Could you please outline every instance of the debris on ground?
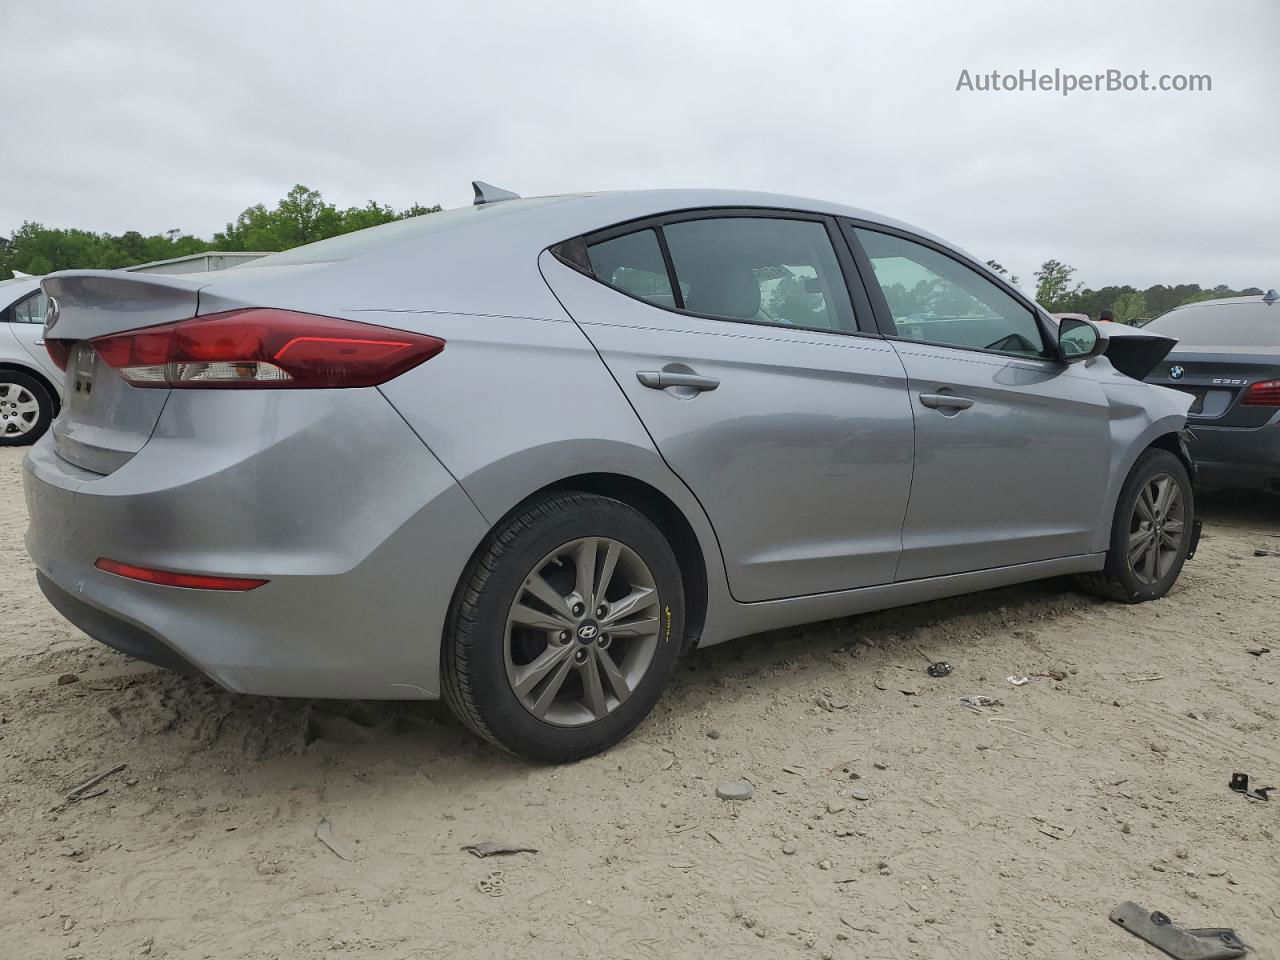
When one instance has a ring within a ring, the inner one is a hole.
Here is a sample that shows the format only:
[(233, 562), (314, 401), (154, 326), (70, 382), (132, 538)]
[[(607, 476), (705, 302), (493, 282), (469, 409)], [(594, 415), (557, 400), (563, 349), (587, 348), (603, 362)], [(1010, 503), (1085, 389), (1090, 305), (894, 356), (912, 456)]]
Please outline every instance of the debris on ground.
[(753, 785), (744, 780), (737, 781), (723, 781), (716, 787), (716, 794), (720, 799), (728, 801), (744, 801), (750, 799), (754, 790)]
[(1007, 677), (1006, 678), (1007, 682), (1015, 686), (1019, 686), (1024, 685), (1030, 682), (1031, 678), (1024, 675), (1012, 675)]
[(73, 673), (66, 673), (58, 676), (56, 683), (60, 686), (72, 684), (80, 681), (79, 676)]
[(1126, 678), (1128, 683), (1135, 683), (1156, 681), (1165, 679), (1164, 675), (1150, 675), (1140, 677)]
[(90, 794), (89, 791), (108, 778), (126, 769), (127, 763), (121, 763), (92, 777), (70, 790), (66, 796), (67, 802), (75, 802), (106, 793), (105, 789)]
[(516, 843), (492, 841), (484, 841), (465, 845), (460, 849), (470, 852), (478, 858), (484, 858), (492, 856), (509, 855), (524, 853), (537, 854), (538, 850), (530, 846)]
[(933, 678), (942, 678), (951, 674), (953, 668), (947, 661), (938, 661), (930, 663), (926, 670), (927, 674)]
[(1002, 702), (998, 699), (982, 695), (969, 695), (958, 699), (961, 704), (974, 709), (985, 707), (1003, 706)]
[(1263, 646), (1262, 647), (1252, 648), (1246, 648), (1246, 653), (1256, 657), (1260, 657), (1263, 655), (1271, 652), (1271, 648)]
[(1229, 789), (1242, 794), (1248, 799), (1262, 801), (1268, 801), (1270, 791), (1277, 789), (1273, 786), (1250, 788), (1248, 774), (1237, 772), (1232, 774), (1229, 783)]
[(1131, 901), (1126, 901), (1114, 908), (1109, 916), (1113, 922), (1178, 960), (1231, 960), (1245, 955), (1249, 950), (1231, 928), (1200, 928), (1184, 929), (1174, 925), (1167, 915), (1159, 911), (1150, 911)]
[(843, 710), (849, 706), (848, 701), (834, 697), (830, 694), (826, 692), (821, 692), (814, 696), (814, 702), (823, 709), (829, 712), (839, 710)]
[(1271, 551), (1264, 549), (1259, 548), (1253, 551), (1253, 557), (1265, 557), (1271, 555)]
[(315, 830), (315, 837), (333, 852), (337, 856), (344, 861), (353, 862), (357, 859), (354, 849), (347, 843), (334, 835), (331, 825), (327, 818), (322, 817)]
[(491, 872), (485, 877), (480, 879), (477, 883), (477, 888), (480, 892), (492, 897), (499, 897), (505, 895), (505, 876), (504, 871), (496, 870)]

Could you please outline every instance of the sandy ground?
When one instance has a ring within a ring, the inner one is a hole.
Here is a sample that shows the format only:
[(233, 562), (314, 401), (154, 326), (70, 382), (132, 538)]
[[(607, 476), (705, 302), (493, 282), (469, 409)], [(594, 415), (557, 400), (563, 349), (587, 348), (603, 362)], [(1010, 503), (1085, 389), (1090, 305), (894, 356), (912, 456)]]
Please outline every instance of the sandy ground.
[[(1280, 552), (1280, 504), (1237, 498), (1209, 503), (1203, 548), (1169, 599), (1136, 608), (1100, 603), (1057, 580), (752, 638), (694, 654), (651, 719), (610, 754), (562, 768), (529, 765), (479, 745), (434, 704), (315, 703), (245, 698), (125, 660), (60, 621), (39, 595), (20, 543), (25, 523), (17, 451), (0, 450), (0, 956), (22, 958), (534, 957), (1158, 957), (1156, 951), (1107, 921), (1111, 906), (1130, 898), (1193, 926), (1235, 926), (1260, 958), (1280, 956), (1280, 801), (1254, 803), (1226, 789), (1232, 770), (1280, 785), (1280, 556), (1254, 557), (1255, 548)], [(539, 852), (480, 860), (460, 847), (488, 839), (522, 842)], [(72, 787), (118, 764), (128, 765), (79, 802), (65, 802)], [(740, 777), (756, 785), (750, 801), (717, 800), (716, 784)], [(997, 697), (1003, 705), (975, 711), (958, 703), (967, 693)], [(927, 655), (955, 666), (944, 680), (926, 676)], [(322, 819), (347, 861), (316, 839)], [(1023, 687), (1005, 682), (1009, 674), (1039, 674)]]

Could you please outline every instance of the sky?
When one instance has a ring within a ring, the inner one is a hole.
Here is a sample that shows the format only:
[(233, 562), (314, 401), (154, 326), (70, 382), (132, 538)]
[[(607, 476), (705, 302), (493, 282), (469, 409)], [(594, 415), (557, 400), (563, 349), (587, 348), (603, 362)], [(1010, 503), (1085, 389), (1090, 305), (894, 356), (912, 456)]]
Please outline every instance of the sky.
[[(177, 229), (207, 237), (255, 202), (271, 205), (299, 182), (341, 205), (469, 204), (473, 178), (526, 195), (651, 187), (729, 187), (818, 197), (871, 209), (920, 226), (1028, 278), (1050, 256), (1072, 265), (1085, 285), (1179, 283), (1280, 288), (1280, 4), (1276, 0), (1053, 2), (697, 2), (325, 2), (0, 0), (5, 53), (0, 59), (0, 235), (28, 222), (114, 232)], [(962, 76), (1034, 70), (1076, 73), (1208, 74), (1208, 92), (1072, 92), (956, 90)]]

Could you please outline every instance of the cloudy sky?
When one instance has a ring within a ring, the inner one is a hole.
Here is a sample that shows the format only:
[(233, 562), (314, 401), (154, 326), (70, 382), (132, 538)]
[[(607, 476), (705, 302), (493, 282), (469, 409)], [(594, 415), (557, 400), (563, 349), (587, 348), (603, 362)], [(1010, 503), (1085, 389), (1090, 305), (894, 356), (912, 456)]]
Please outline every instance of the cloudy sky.
[[(878, 210), (924, 227), (1024, 275), (1051, 255), (1074, 265), (1086, 284), (1181, 282), (1280, 287), (1280, 5), (1273, 0), (1072, 3), (968, 2), (785, 3), (646, 0), (640, 3), (353, 2), (94, 2), (2, 0), (5, 42), (0, 64), (5, 143), (0, 152), (0, 234), (28, 221), (106, 231), (180, 229), (207, 237), (251, 203), (272, 203), (300, 181), (343, 206), (365, 202), (465, 204), (475, 177), (528, 194), (673, 186), (723, 186), (819, 196)], [(1212, 92), (957, 92), (961, 73), (1040, 71), (1210, 74)]]

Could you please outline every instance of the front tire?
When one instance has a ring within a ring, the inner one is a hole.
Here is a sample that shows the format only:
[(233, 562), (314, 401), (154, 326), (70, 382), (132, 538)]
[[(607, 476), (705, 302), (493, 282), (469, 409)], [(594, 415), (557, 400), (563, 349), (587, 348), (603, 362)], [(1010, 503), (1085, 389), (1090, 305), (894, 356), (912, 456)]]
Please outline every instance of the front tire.
[(680, 568), (669, 544), (655, 525), (636, 510), (614, 499), (583, 493), (559, 493), (533, 500), (493, 531), (467, 571), (455, 596), (442, 643), (443, 696), (453, 711), (474, 733), (511, 752), (541, 761), (568, 762), (598, 753), (627, 736), (652, 709), (673, 671), (683, 636), (684, 598)]
[(46, 432), (53, 418), (55, 403), (50, 391), (37, 379), (27, 374), (12, 369), (0, 369), (0, 447), (32, 444)]
[(1122, 487), (1113, 520), (1110, 544), (1104, 570), (1098, 573), (1081, 575), (1078, 580), (1088, 591), (1107, 599), (1127, 603), (1139, 603), (1161, 598), (1167, 594), (1177, 580), (1190, 548), (1195, 516), (1194, 492), (1186, 466), (1177, 456), (1166, 450), (1154, 448), (1146, 451), (1139, 457)]

